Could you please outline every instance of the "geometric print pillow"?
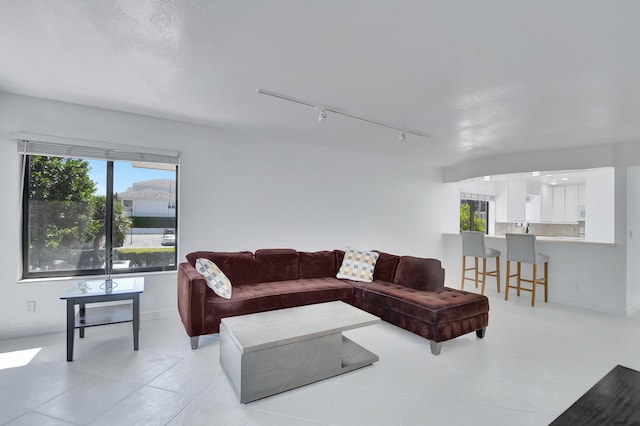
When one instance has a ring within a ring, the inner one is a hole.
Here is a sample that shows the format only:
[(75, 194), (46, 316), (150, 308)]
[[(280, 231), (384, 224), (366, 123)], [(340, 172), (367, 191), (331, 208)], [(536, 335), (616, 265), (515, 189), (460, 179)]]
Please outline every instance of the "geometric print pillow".
[(204, 258), (200, 258), (196, 260), (196, 269), (205, 279), (208, 287), (209, 287), (219, 296), (230, 300), (232, 293), (232, 288), (231, 283), (227, 276), (223, 273), (215, 263), (208, 259)]
[(358, 250), (350, 247), (347, 247), (341, 266), (336, 276), (338, 278), (346, 279), (363, 282), (372, 282), (373, 280), (375, 266), (380, 253), (375, 252), (370, 252)]

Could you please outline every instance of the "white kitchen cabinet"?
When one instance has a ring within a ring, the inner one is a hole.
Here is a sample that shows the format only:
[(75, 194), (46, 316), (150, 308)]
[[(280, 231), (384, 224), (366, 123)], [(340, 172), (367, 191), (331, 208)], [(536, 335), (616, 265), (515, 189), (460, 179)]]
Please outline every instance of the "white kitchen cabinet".
[(571, 185), (565, 187), (564, 216), (564, 220), (568, 222), (577, 222), (579, 219), (578, 215), (579, 195), (579, 189), (578, 185)]
[(553, 195), (552, 220), (555, 222), (560, 222), (564, 220), (565, 214), (565, 187), (561, 187), (553, 186)]
[(549, 222), (553, 220), (553, 187), (545, 184), (541, 184), (541, 188), (540, 213), (540, 220), (543, 222)]
[(496, 207), (495, 214), (496, 222), (525, 222), (526, 210), (526, 182), (517, 180), (512, 180), (508, 181), (500, 181), (496, 182)]
[(579, 205), (580, 189), (578, 185), (560, 186), (551, 186), (542, 184), (541, 187), (541, 222), (555, 222), (559, 223), (572, 222), (577, 222), (579, 219)]
[(526, 200), (526, 222), (531, 223), (541, 223), (541, 199), (539, 185), (538, 186), (538, 195), (534, 195), (527, 191), (528, 192)]
[(586, 203), (586, 186), (585, 184), (582, 184), (578, 185), (578, 206), (580, 207), (584, 207)]

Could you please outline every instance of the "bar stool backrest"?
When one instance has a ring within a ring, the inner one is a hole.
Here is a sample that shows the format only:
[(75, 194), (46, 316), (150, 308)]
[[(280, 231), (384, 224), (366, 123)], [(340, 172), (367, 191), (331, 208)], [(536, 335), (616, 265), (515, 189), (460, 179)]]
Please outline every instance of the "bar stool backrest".
[(532, 264), (536, 263), (536, 256), (537, 252), (536, 241), (536, 236), (532, 234), (518, 234), (509, 233), (505, 234), (507, 246), (507, 261), (513, 261)]
[(463, 256), (478, 257), (482, 258), (486, 256), (486, 250), (484, 234), (483, 232), (475, 231), (462, 231), (461, 234), (462, 238), (463, 250)]

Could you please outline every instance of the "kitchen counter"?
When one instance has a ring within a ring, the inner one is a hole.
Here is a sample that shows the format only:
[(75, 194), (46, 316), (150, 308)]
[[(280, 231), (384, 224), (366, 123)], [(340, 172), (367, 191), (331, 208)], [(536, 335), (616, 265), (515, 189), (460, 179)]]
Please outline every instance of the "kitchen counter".
[[(587, 244), (610, 245), (615, 245), (615, 243), (594, 242), (585, 240), (584, 237), (576, 237), (554, 236), (547, 236), (537, 235), (536, 238), (538, 242), (545, 242), (543, 243), (552, 242), (574, 243)], [(490, 240), (492, 239), (505, 241), (505, 235), (486, 235), (486, 239)], [(451, 233), (443, 233), (443, 236), (458, 236), (461, 234)]]
[[(627, 289), (626, 284), (629, 278), (624, 263), (627, 253), (624, 242), (620, 244), (592, 242), (581, 239), (573, 239), (538, 236), (538, 252), (549, 257), (549, 304), (556, 303), (620, 315), (627, 315)], [(461, 288), (462, 245), (460, 233), (443, 233), (441, 238), (442, 246), (442, 264), (445, 271), (445, 283), (448, 287)], [(506, 271), (507, 245), (505, 236), (486, 236), (486, 246), (501, 252), (501, 271)], [(491, 303), (507, 303), (514, 306), (510, 297), (508, 302), (504, 302), (504, 293), (497, 295), (495, 286), (489, 285), (490, 290), (496, 298)], [(525, 272), (531, 272), (530, 268), (526, 266)], [(503, 274), (502, 283), (507, 279)], [(536, 301), (536, 311), (540, 304)], [(525, 300), (523, 304), (528, 305)]]

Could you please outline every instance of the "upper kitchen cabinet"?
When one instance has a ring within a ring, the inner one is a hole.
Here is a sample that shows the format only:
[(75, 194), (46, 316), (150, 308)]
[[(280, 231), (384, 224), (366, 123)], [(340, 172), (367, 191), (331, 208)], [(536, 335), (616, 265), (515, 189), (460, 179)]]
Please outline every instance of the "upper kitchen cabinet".
[(496, 199), (495, 222), (525, 222), (526, 210), (526, 185), (525, 181), (517, 180), (496, 181)]
[(565, 187), (554, 186), (552, 189), (553, 196), (552, 197), (552, 221), (557, 222), (563, 222), (565, 219)]
[(584, 208), (586, 203), (586, 185), (581, 183), (578, 187), (578, 206), (582, 208)]
[(578, 185), (570, 185), (565, 187), (565, 206), (564, 219), (569, 222), (576, 222), (579, 220), (579, 216), (578, 212), (579, 208), (579, 189)]
[(541, 209), (540, 218), (542, 222), (549, 222), (553, 221), (553, 187), (545, 184), (541, 184), (541, 188), (540, 193), (541, 193), (540, 208)]
[(579, 222), (579, 204), (580, 190), (579, 185), (553, 186), (541, 184), (541, 213), (540, 217), (542, 222), (571, 223)]

